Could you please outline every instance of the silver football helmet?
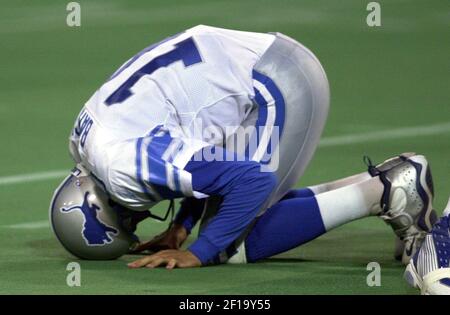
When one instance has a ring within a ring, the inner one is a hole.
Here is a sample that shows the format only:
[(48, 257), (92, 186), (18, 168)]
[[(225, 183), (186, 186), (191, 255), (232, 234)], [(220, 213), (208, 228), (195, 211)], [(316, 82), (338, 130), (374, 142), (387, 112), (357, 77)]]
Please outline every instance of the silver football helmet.
[(55, 235), (66, 250), (72, 254), (82, 259), (99, 260), (115, 259), (128, 252), (129, 248), (136, 240), (132, 232), (123, 226), (119, 213), (107, 194), (92, 176), (81, 165), (77, 165), (56, 190), (51, 201), (49, 212), (50, 220)]

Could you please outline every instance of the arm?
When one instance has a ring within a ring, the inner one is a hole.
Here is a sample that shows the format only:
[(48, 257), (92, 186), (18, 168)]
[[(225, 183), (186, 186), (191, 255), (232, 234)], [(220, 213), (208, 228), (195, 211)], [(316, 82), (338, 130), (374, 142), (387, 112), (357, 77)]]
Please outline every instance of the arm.
[(172, 224), (164, 231), (160, 234), (156, 236), (149, 241), (141, 243), (134, 247), (131, 253), (139, 253), (147, 250), (149, 251), (156, 252), (169, 249), (179, 249), (185, 241), (193, 228), (201, 217), (206, 199), (198, 199), (191, 197), (186, 197), (181, 202), (180, 208)]
[(190, 161), (185, 169), (192, 174), (192, 183), (194, 190), (210, 195), (218, 195), (223, 197), (223, 201), (216, 216), (211, 220), (206, 228), (200, 233), (199, 237), (188, 249), (200, 260), (203, 265), (208, 263), (224, 250), (243, 233), (245, 229), (253, 220), (259, 212), (276, 185), (273, 173), (261, 172), (259, 163), (248, 161), (238, 161), (214, 161), (210, 162), (198, 161)]
[(191, 197), (185, 197), (181, 202), (180, 208), (174, 220), (174, 224), (183, 226), (186, 230), (187, 234), (190, 234), (192, 230), (195, 226), (202, 215), (204, 208), (206, 199), (198, 199)]
[[(148, 267), (155, 267), (165, 264), (170, 269), (176, 267), (194, 267), (207, 264), (213, 260), (220, 252), (224, 250), (237, 238), (241, 235), (263, 207), (276, 185), (275, 177), (272, 173), (261, 172), (260, 164), (253, 161), (239, 161), (234, 158), (232, 162), (224, 158), (211, 161), (202, 161), (191, 160), (184, 169), (192, 174), (192, 190), (213, 196), (221, 196), (223, 200), (217, 214), (200, 234), (198, 239), (191, 245), (187, 251), (175, 250), (162, 251), (150, 256), (145, 257), (129, 264), (131, 268)], [(223, 149), (215, 147), (215, 154), (226, 154)], [(211, 153), (206, 152), (203, 157)]]

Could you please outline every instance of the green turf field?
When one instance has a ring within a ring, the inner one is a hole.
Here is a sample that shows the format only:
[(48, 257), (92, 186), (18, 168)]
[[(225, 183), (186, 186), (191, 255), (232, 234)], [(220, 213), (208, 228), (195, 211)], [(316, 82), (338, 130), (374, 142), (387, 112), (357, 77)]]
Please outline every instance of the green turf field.
[[(282, 32), (302, 42), (316, 53), (328, 74), (331, 87), (331, 109), (322, 144), (298, 186), (313, 184), (363, 171), (362, 155), (369, 154), (376, 162), (402, 151), (415, 151), (427, 154), (432, 166), (437, 194), (435, 204), (440, 213), (450, 194), (450, 112), (449, 93), (450, 14), (447, 0), (409, 1), (380, 1), (382, 9), (382, 27), (370, 28), (366, 25), (366, 1), (284, 0), (268, 1), (200, 0), (80, 1), (82, 12), (81, 28), (69, 28), (66, 24), (66, 0), (14, 1), (0, 0), (0, 120), (1, 124), (0, 191), (0, 293), (109, 294), (384, 294), (416, 294), (402, 279), (403, 267), (392, 259), (393, 235), (388, 226), (376, 218), (364, 220), (347, 225), (295, 250), (257, 264), (238, 266), (220, 266), (187, 270), (128, 270), (125, 264), (134, 258), (129, 256), (110, 262), (81, 261), (82, 287), (72, 288), (66, 285), (66, 265), (75, 259), (66, 253), (53, 236), (46, 222), (49, 199), (62, 177), (38, 180), (35, 176), (52, 177), (51, 171), (69, 170), (73, 166), (67, 150), (67, 138), (73, 122), (82, 105), (117, 67), (141, 49), (158, 40), (197, 24), (264, 32), (273, 31)], [(366, 286), (367, 265), (371, 260), (381, 264), (381, 287)], [(163, 224), (150, 222), (140, 228), (140, 236), (149, 236), (165, 228)], [(160, 214), (165, 205), (158, 208)]]

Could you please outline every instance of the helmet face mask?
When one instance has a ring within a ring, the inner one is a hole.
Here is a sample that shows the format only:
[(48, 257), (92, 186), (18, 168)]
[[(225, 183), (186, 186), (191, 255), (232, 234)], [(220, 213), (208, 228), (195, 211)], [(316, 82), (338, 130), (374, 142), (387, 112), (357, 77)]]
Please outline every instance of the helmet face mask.
[(66, 250), (75, 256), (83, 259), (100, 260), (115, 259), (128, 252), (131, 245), (135, 240), (132, 234), (123, 228), (118, 215), (109, 201), (108, 195), (96, 182), (82, 166), (78, 165), (64, 180), (54, 193), (49, 210), (50, 221), (55, 235)]

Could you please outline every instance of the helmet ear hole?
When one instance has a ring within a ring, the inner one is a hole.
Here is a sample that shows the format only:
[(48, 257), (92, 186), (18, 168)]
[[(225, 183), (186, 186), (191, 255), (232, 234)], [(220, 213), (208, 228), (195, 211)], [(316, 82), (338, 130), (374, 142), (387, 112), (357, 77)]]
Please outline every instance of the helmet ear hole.
[(117, 258), (127, 253), (133, 241), (133, 235), (125, 230), (120, 223), (120, 219), (113, 207), (107, 193), (97, 186), (95, 181), (84, 170), (73, 173), (66, 178), (56, 190), (51, 201), (49, 212), (50, 220), (53, 230), (57, 238), (63, 246), (68, 252), (81, 259), (98, 260), (107, 260)]

